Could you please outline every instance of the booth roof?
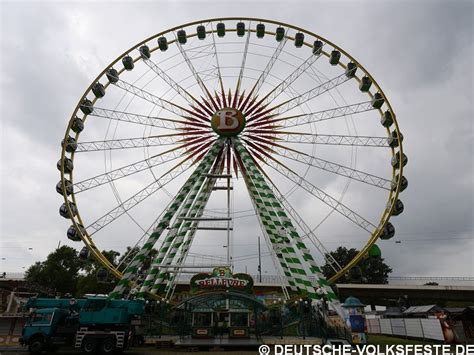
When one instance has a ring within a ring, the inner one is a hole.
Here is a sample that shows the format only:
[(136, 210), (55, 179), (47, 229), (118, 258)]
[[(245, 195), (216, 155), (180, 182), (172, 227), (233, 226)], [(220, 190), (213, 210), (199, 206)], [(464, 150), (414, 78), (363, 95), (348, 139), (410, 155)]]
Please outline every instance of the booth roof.
[(265, 310), (267, 307), (253, 295), (238, 292), (226, 291), (214, 291), (212, 292), (207, 292), (198, 294), (187, 299), (176, 305), (175, 309), (184, 309), (186, 305), (191, 305), (192, 309), (214, 309), (213, 305), (217, 302), (228, 299), (232, 301), (233, 300), (239, 301), (248, 307), (256, 308), (260, 310)]

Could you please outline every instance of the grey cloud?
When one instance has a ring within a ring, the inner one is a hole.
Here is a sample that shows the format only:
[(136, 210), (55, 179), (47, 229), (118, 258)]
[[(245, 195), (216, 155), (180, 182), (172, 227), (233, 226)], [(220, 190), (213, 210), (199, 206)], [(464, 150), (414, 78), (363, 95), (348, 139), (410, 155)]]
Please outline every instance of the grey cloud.
[[(68, 224), (56, 212), (62, 200), (53, 189), (59, 175), (54, 165), (60, 153), (59, 144), (71, 112), (85, 89), (104, 66), (135, 43), (157, 32), (195, 19), (239, 14), (279, 19), (321, 34), (345, 48), (375, 76), (394, 106), (405, 140), (405, 150), (409, 158), (406, 174), (411, 185), (401, 196), (407, 211), (393, 220), (401, 246), (390, 241), (380, 243), (387, 261), (398, 275), (457, 275), (472, 276), (474, 251), (472, 241), (473, 180), (472, 69), (473, 50), (472, 3), (466, 2), (331, 2), (304, 2), (224, 3), (207, 2), (181, 2), (141, 3), (139, 7), (128, 3), (99, 3), (91, 12), (87, 3), (3, 3), (2, 19), (1, 47), (2, 51), (2, 163), (1, 230), (2, 246), (9, 246), (8, 256), (31, 257), (23, 251), (17, 253), (14, 248), (33, 244), (33, 259), (41, 259), (61, 241), (67, 243), (64, 235)], [(358, 240), (363, 235), (335, 213), (319, 231), (330, 247), (338, 246), (330, 239), (350, 240), (340, 235), (352, 235)], [(254, 217), (236, 227), (235, 240), (237, 253), (250, 254), (255, 252), (255, 235), (260, 234)], [(360, 204), (361, 195), (369, 192), (352, 182), (344, 202), (359, 207), (367, 214), (378, 214), (378, 209)], [(317, 204), (299, 189), (290, 200), (309, 223), (313, 223), (310, 207)], [(127, 235), (137, 235), (141, 232), (126, 218), (110, 230), (111, 235), (105, 238), (113, 249), (113, 234), (125, 231)], [(145, 223), (151, 223), (161, 201), (158, 197), (149, 200), (153, 210), (137, 209), (136, 216)], [(338, 187), (339, 181), (313, 171), (309, 176), (326, 188)], [(2, 268), (16, 270), (24, 266), (18, 262), (2, 263)], [(84, 200), (84, 206), (100, 196), (111, 196), (109, 190)], [(403, 239), (430, 238), (427, 242), (403, 242)], [(235, 193), (241, 207), (250, 201)], [(273, 266), (266, 257), (265, 268), (271, 273)], [(256, 259), (248, 261), (248, 268), (255, 270)], [(360, 166), (371, 168), (361, 155)], [(363, 129), (370, 129), (371, 123), (361, 123)], [(125, 246), (129, 241), (123, 236), (120, 241)], [(283, 178), (277, 182), (286, 187)], [(103, 205), (116, 204), (106, 200)], [(326, 156), (338, 159), (337, 154)], [(91, 206), (87, 213), (96, 211)]]

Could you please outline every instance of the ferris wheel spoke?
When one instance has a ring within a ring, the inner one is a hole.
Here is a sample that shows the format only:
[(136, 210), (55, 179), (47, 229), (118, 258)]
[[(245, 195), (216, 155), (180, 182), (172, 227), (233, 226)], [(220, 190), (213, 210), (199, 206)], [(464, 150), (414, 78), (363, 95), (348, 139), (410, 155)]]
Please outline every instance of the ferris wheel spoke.
[(351, 79), (351, 78), (347, 76), (343, 73), (321, 84), (316, 87), (301, 94), (284, 102), (258, 113), (258, 114), (252, 116), (248, 121), (261, 120), (265, 119), (266, 115), (271, 115), (272, 117), (280, 115), (293, 109), (339, 86)]
[(313, 64), (320, 58), (320, 55), (311, 55), (288, 76), (275, 87), (271, 91), (255, 104), (249, 107), (245, 112), (250, 115), (252, 113), (258, 108), (261, 110), (267, 106), (272, 102), (282, 93), (297, 79)]
[(266, 150), (285, 158), (313, 167), (335, 174), (342, 176), (380, 188), (387, 190), (391, 190), (391, 181), (375, 175), (371, 174), (323, 159), (315, 157), (297, 150), (289, 148), (279, 144), (262, 142), (270, 146), (257, 146), (253, 143), (247, 140), (246, 143), (262, 153)]
[[(288, 37), (285, 35), (283, 39), (279, 43), (272, 56), (268, 62), (265, 68), (252, 88), (248, 96), (252, 96), (254, 93), (257, 95), (261, 88), (274, 65), (282, 51), (286, 43), (287, 43)], [(246, 101), (239, 109), (244, 110)]]
[[(151, 69), (177, 93), (186, 100), (189, 105), (197, 112), (202, 115), (209, 114), (207, 115), (212, 115), (212, 112), (186, 90), (173, 79), (165, 72), (161, 69), (150, 59), (144, 59), (144, 63)], [(204, 113), (200, 110), (204, 110), (207, 113)], [(198, 105), (201, 109), (197, 108), (196, 105)]]
[(212, 22), (210, 22), (211, 30), (211, 37), (212, 39), (214, 52), (214, 56), (216, 61), (216, 68), (217, 70), (219, 83), (222, 94), (223, 93), (225, 92), (221, 73), (220, 68), (219, 58), (218, 56), (216, 43), (215, 36), (215, 32), (213, 27)]
[(249, 21), (246, 40), (244, 49), (242, 57), (242, 60), (238, 77), (234, 94), (234, 101), (233, 105), (235, 108), (236, 104), (237, 98), (240, 91), (241, 82), (242, 80), (245, 68), (248, 51), (249, 44), (251, 31), (250, 30), (251, 25), (251, 21)]
[(249, 129), (257, 127), (266, 128), (271, 128), (280, 129), (304, 125), (351, 115), (365, 112), (375, 110), (370, 101), (328, 109), (311, 113), (289, 116), (280, 118), (260, 120), (251, 123), (246, 127)]
[(362, 136), (340, 135), (332, 135), (316, 134), (300, 132), (291, 132), (267, 130), (253, 130), (242, 136), (250, 139), (259, 137), (270, 141), (274, 141), (283, 143), (295, 143), (318, 144), (328, 145), (349, 146), (378, 147), (390, 147), (388, 138), (384, 137)]
[(86, 227), (87, 232), (91, 236), (96, 233), (109, 224), (116, 220), (121, 216), (126, 213), (163, 187), (171, 181), (180, 175), (193, 165), (192, 159), (194, 155), (190, 155), (170, 169), (158, 179), (136, 193), (132, 196)]
[(211, 138), (213, 136), (208, 131), (196, 130), (197, 131), (186, 132), (175, 134), (155, 136), (144, 137), (125, 139), (120, 139), (100, 141), (83, 142), (77, 143), (76, 153), (107, 150), (126, 149), (157, 146), (165, 146), (179, 144), (184, 142), (199, 141)]
[[(176, 38), (176, 44), (187, 65), (194, 77), (197, 83), (201, 89), (202, 91), (211, 103), (213, 103), (214, 108), (217, 110), (219, 109), (214, 101), (214, 100), (210, 92), (203, 81), (198, 72), (195, 68), (193, 64), (186, 51)], [(220, 76), (220, 70), (219, 73), (219, 78)]]
[(197, 144), (201, 142), (184, 143), (178, 147), (174, 148), (148, 158), (110, 171), (76, 183), (72, 186), (75, 194), (88, 190), (119, 179), (124, 178), (137, 173), (148, 169), (171, 161), (183, 157), (183, 155), (190, 154), (195, 151), (201, 151), (209, 146), (209, 143)]
[(190, 116), (188, 116), (186, 121), (182, 121), (174, 119), (143, 115), (120, 111), (101, 108), (99, 107), (94, 107), (92, 112), (88, 115), (103, 118), (126, 122), (148, 126), (163, 128), (173, 130), (186, 130), (188, 126), (204, 128), (210, 127), (204, 123), (201, 123), (196, 119)]
[(290, 169), (285, 165), (264, 151), (260, 150), (260, 154), (254, 154), (267, 165), (286, 178), (301, 187), (315, 197), (363, 229), (370, 233), (377, 228), (377, 227), (354, 211), (330, 195)]
[(190, 115), (193, 117), (205, 122), (209, 121), (207, 117), (201, 115), (197, 112), (184, 108), (167, 100), (163, 99), (144, 90), (134, 85), (124, 81), (119, 78), (118, 81), (112, 85), (114, 85), (142, 99), (151, 103), (160, 108), (175, 114), (181, 117), (186, 118)]

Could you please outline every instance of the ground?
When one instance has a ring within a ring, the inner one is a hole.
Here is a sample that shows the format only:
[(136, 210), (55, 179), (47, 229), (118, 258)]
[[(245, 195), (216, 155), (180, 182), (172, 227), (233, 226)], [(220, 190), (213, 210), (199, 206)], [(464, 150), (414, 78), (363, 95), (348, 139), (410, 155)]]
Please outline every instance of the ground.
[(375, 335), (371, 334), (370, 336), (369, 334), (369, 344), (378, 345), (389, 345), (404, 344), (402, 345), (409, 344), (436, 344), (435, 342), (431, 341), (426, 341), (410, 339), (401, 338), (393, 337), (382, 335)]
[[(408, 344), (434, 344), (431, 342), (426, 342), (418, 340), (413, 340), (409, 339), (392, 337), (380, 335), (370, 335), (370, 344), (377, 345)], [(127, 351), (123, 354), (130, 355), (169, 354), (177, 355), (182, 354), (189, 354), (190, 351), (174, 349), (158, 349), (151, 347), (137, 348)], [(226, 350), (226, 351), (215, 349), (217, 350), (205, 351), (198, 351), (201, 353), (209, 353), (217, 355), (231, 354), (254, 355), (259, 353), (257, 349), (249, 351), (235, 350)], [(0, 355), (24, 355), (28, 354), (26, 348), (14, 347), (4, 347), (0, 349)], [(68, 355), (73, 355), (82, 353), (78, 350), (68, 350), (67, 352), (65, 348), (60, 350), (57, 354)]]
[[(188, 354), (191, 352), (187, 351), (180, 351), (172, 349), (156, 349), (151, 347), (149, 348), (145, 348), (126, 351), (124, 354), (129, 355), (138, 355), (161, 354), (174, 354), (172, 355)], [(7, 350), (3, 350), (6, 348), (0, 348), (0, 355), (25, 355), (29, 354), (25, 349), (15, 348), (11, 348)], [(208, 352), (217, 355), (222, 355), (230, 353), (236, 354), (249, 355), (254, 355), (258, 353), (258, 350), (248, 351), (243, 351), (239, 350), (233, 351), (225, 350), (227, 351), (216, 351)], [(80, 350), (72, 351), (63, 351), (61, 348), (61, 352), (57, 353), (63, 355), (72, 355), (81, 354)]]

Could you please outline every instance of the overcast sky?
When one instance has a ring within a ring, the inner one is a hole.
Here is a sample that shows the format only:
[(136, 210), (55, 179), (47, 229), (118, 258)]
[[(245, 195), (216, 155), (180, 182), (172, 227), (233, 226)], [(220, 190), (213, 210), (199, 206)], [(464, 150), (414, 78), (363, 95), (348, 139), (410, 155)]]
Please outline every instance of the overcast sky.
[[(60, 243), (72, 245), (64, 235), (69, 224), (57, 214), (61, 199), (53, 189), (59, 178), (55, 165), (60, 155), (59, 143), (63, 136), (71, 113), (86, 88), (103, 68), (128, 48), (153, 34), (186, 22), (213, 17), (244, 16), (267, 18), (289, 23), (317, 33), (339, 45), (360, 61), (376, 79), (390, 99), (405, 138), (404, 149), (410, 160), (405, 173), (410, 186), (402, 195), (406, 211), (393, 222), (398, 232), (395, 239), (381, 244), (384, 257), (397, 276), (474, 276), (474, 246), (473, 225), (474, 189), (473, 66), (473, 3), (468, 1), (327, 1), (231, 1), (75, 2), (16, 2), (0, 1), (1, 139), (1, 206), (0, 215), (1, 261), (0, 272), (21, 272), (35, 261), (42, 260)], [(348, 232), (331, 228), (335, 238)], [(255, 270), (255, 261), (249, 261), (249, 271)], [(265, 271), (273, 273), (269, 262)], [(328, 246), (335, 249), (337, 243)]]

